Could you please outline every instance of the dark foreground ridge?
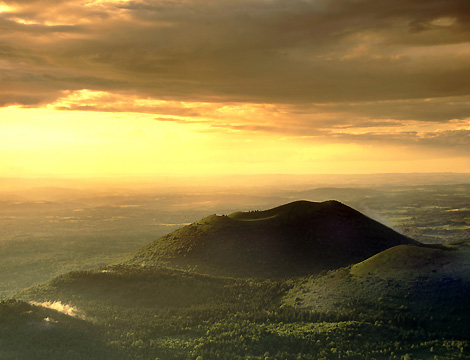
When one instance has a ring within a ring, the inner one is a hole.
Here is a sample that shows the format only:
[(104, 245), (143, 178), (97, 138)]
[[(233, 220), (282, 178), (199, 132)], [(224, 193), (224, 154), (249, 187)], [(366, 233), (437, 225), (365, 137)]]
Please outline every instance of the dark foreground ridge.
[(306, 275), (359, 262), (393, 246), (418, 243), (416, 241), (400, 234), (353, 209), (337, 201), (315, 202), (297, 201), (264, 211), (237, 212), (227, 216), (212, 215), (175, 231), (151, 243), (138, 251), (125, 261), (125, 264), (157, 265), (215, 275), (239, 277), (284, 277)]

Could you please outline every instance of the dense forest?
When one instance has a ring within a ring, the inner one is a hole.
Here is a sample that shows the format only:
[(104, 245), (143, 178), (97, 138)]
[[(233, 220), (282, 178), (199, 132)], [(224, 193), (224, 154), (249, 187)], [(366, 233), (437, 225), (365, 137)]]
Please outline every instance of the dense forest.
[[(304, 359), (448, 359), (469, 358), (470, 342), (468, 331), (463, 326), (457, 332), (438, 321), (429, 323), (427, 316), (409, 309), (406, 298), (393, 302), (367, 302), (339, 303), (328, 310), (315, 311), (286, 303), (283, 296), (307, 279), (273, 280), (236, 279), (212, 277), (154, 267), (116, 266), (90, 271), (69, 273), (50, 282), (21, 293), (19, 298), (41, 302), (60, 301), (77, 309), (73, 317), (18, 301), (2, 302), (2, 339), (9, 345), (2, 347), (2, 359), (102, 359)], [(468, 323), (470, 315), (468, 307), (458, 308), (460, 318)], [(8, 309), (14, 309), (18, 317), (12, 316)], [(331, 272), (318, 277), (330, 277)], [(50, 335), (45, 337), (45, 328)]]

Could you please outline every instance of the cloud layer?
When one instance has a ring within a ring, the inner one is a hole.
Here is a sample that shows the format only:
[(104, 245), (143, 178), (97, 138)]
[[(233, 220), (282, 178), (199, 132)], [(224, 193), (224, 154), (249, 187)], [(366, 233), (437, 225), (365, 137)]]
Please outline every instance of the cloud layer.
[[(213, 118), (213, 128), (312, 135), (339, 129), (398, 127), (404, 135), (407, 121), (441, 124), (458, 123), (458, 127), (441, 131), (467, 130), (470, 113), (470, 2), (466, 0), (290, 0), (160, 0), (123, 1), (24, 0), (0, 2), (0, 107), (14, 104), (30, 107), (52, 104), (84, 89), (109, 94), (94, 102), (78, 101), (57, 106), (73, 110), (135, 111), (196, 119), (209, 113)], [(275, 104), (275, 111), (265, 125), (242, 116), (237, 123), (218, 122), (217, 113), (221, 107), (234, 103)], [(443, 133), (427, 141), (439, 142), (468, 140), (468, 133)], [(169, 101), (172, 106), (148, 105), (152, 101)], [(198, 103), (195, 109), (188, 109), (182, 102)]]

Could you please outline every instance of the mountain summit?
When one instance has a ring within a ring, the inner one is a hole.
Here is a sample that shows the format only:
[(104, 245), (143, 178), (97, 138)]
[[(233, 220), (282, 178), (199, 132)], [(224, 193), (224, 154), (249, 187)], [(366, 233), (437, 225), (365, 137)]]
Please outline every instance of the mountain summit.
[(304, 275), (356, 263), (396, 245), (417, 243), (416, 241), (400, 234), (353, 209), (337, 201), (315, 202), (297, 201), (264, 211), (236, 212), (227, 216), (211, 215), (160, 238), (134, 253), (125, 263), (130, 264), (159, 265), (215, 275), (239, 277), (282, 277)]

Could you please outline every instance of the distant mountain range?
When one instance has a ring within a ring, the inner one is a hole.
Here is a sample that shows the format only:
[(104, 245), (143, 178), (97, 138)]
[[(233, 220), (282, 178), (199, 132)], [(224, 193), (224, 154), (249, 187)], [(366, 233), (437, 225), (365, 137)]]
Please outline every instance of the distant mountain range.
[(238, 277), (285, 277), (312, 274), (358, 262), (394, 246), (405, 244), (417, 244), (415, 240), (400, 234), (353, 209), (337, 201), (316, 202), (296, 201), (291, 203), (263, 211), (236, 212), (227, 216), (211, 215), (162, 237), (139, 250), (123, 263), (125, 264), (156, 265), (214, 275)]

